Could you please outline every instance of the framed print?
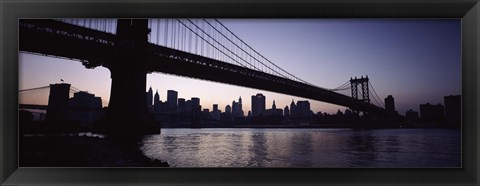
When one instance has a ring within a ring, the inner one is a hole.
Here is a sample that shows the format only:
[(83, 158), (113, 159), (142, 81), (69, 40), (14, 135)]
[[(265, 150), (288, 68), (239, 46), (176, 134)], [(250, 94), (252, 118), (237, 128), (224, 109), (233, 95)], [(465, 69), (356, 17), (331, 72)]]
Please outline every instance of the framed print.
[(433, 184), (478, 185), (478, 79), (479, 1), (435, 1), (421, 2), (399, 1), (378, 1), (238, 2), (224, 1), (204, 2), (62, 1), (14, 2), (6, 1), (1, 3), (2, 17), (1, 180), (4, 185), (44, 184), (130, 184), (229, 185), (242, 184), (265, 185), (385, 184), (390, 185)]

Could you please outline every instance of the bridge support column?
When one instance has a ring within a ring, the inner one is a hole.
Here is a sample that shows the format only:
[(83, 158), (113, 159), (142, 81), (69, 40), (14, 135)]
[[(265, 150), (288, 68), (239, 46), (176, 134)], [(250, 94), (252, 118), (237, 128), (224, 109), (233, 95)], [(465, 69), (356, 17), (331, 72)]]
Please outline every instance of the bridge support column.
[(132, 20), (118, 20), (117, 35), (120, 39), (116, 42), (115, 46), (117, 51), (111, 60), (105, 66), (110, 70), (112, 79), (111, 88), (110, 99), (105, 123), (102, 128), (105, 133), (117, 135), (131, 135), (154, 134), (160, 132), (159, 126), (155, 124), (154, 116), (148, 112), (146, 100), (146, 57), (148, 29), (147, 24), (147, 20), (136, 19)]

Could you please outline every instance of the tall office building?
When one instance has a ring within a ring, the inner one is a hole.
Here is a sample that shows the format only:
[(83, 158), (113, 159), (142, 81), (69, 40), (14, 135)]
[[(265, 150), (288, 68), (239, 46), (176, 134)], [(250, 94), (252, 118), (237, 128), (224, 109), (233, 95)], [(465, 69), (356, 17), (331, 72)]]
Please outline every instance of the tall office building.
[(200, 106), (200, 98), (194, 97), (192, 97), (191, 100), (192, 104), (192, 108), (194, 108)]
[(196, 97), (192, 97), (191, 100), (191, 104), (192, 112), (194, 117), (199, 117), (201, 112), (202, 108), (200, 104), (200, 99)]
[(297, 117), (297, 113), (296, 104), (295, 105), (293, 98), (292, 101), (290, 105), (290, 116), (293, 117)]
[(158, 91), (159, 90), (157, 90), (154, 96), (154, 106), (155, 106), (159, 105), (161, 101), (160, 102), (160, 97)]
[(241, 97), (240, 97), (238, 102), (233, 101), (232, 104), (232, 115), (235, 117), (243, 117), (244, 115), (242, 107), (242, 101)]
[(451, 96), (446, 96), (444, 97), (445, 111), (446, 120), (449, 124), (458, 125), (458, 127), (461, 123), (461, 95), (449, 95)]
[(260, 93), (259, 93), (255, 95), (252, 95), (251, 100), (251, 113), (252, 117), (254, 117), (261, 116), (265, 111), (265, 99), (266, 99), (264, 95)]
[(387, 98), (383, 99), (385, 100), (385, 109), (389, 112), (393, 113), (397, 111), (395, 111), (395, 106), (394, 99), (392, 95), (388, 95)]
[(306, 100), (304, 101), (297, 101), (296, 109), (297, 115), (297, 116), (302, 117), (307, 117), (311, 116), (310, 104), (308, 100), (307, 102)]
[(178, 107), (177, 111), (178, 111), (180, 115), (185, 116), (186, 116), (189, 110), (187, 107), (187, 101), (183, 98), (178, 98)]
[(150, 87), (147, 93), (145, 94), (147, 94), (146, 97), (147, 106), (149, 109), (152, 105), (153, 92), (151, 87)]
[(219, 120), (220, 118), (221, 111), (218, 109), (218, 104), (213, 104), (213, 107), (211, 115), (212, 115), (212, 118)]
[(284, 117), (289, 117), (290, 115), (290, 111), (288, 106), (285, 106), (284, 111)]
[(153, 103), (154, 101), (153, 108), (153, 112), (161, 112), (162, 103), (160, 99), (160, 97), (158, 93), (158, 90), (156, 90), (156, 94), (155, 92)]
[(168, 90), (167, 93), (167, 103), (169, 106), (169, 110), (171, 111), (175, 111), (177, 107), (178, 92), (173, 90)]
[(230, 105), (226, 105), (225, 109), (225, 113), (227, 114), (231, 114), (232, 113), (232, 109)]

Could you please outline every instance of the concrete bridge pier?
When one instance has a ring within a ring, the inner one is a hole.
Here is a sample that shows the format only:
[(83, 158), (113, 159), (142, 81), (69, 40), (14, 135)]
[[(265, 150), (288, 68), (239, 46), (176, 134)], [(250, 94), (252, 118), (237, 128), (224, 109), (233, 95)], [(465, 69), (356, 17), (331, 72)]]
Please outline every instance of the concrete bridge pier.
[(117, 34), (119, 38), (115, 43), (116, 53), (105, 66), (110, 70), (112, 80), (110, 98), (106, 119), (102, 128), (106, 134), (121, 135), (131, 135), (154, 134), (160, 133), (160, 128), (155, 122), (153, 115), (148, 112), (146, 101), (146, 73), (147, 75), (146, 63), (148, 30), (148, 21), (143, 19), (118, 19)]

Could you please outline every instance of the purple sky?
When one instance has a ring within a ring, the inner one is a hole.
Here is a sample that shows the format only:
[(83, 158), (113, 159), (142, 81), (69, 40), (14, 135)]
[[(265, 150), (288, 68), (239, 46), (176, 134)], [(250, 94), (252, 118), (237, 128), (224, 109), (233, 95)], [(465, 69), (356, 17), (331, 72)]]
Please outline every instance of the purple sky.
[[(443, 96), (461, 94), (461, 20), (457, 19), (265, 19), (222, 19), (221, 22), (243, 40), (268, 59), (289, 72), (315, 85), (326, 88), (334, 88), (347, 82), (351, 77), (368, 75), (373, 86), (382, 100), (389, 95), (393, 95), (397, 110), (403, 115), (407, 109), (419, 110), (419, 104), (430, 102), (431, 104), (443, 103)], [(59, 83), (61, 79), (77, 88), (91, 92), (108, 101), (110, 89), (110, 74), (108, 69), (101, 67), (86, 70), (79, 62), (35, 55), (19, 53), (19, 89), (39, 87), (54, 83)], [(243, 100), (243, 110), (247, 113), (250, 109), (250, 96), (260, 92), (266, 95), (267, 108), (271, 107), (274, 98), (278, 107), (283, 108), (293, 100), (306, 100), (301, 98), (259, 90), (174, 76), (160, 73), (147, 74), (147, 89), (151, 86), (154, 90), (158, 90), (162, 101), (166, 100), (167, 89), (177, 90), (182, 98), (200, 97), (203, 108), (212, 109), (212, 104), (219, 104), (219, 108), (224, 111), (225, 106), (241, 96)], [(333, 113), (342, 107), (310, 100), (312, 110)], [(20, 94), (20, 101), (41, 103), (42, 96), (31, 93)]]

